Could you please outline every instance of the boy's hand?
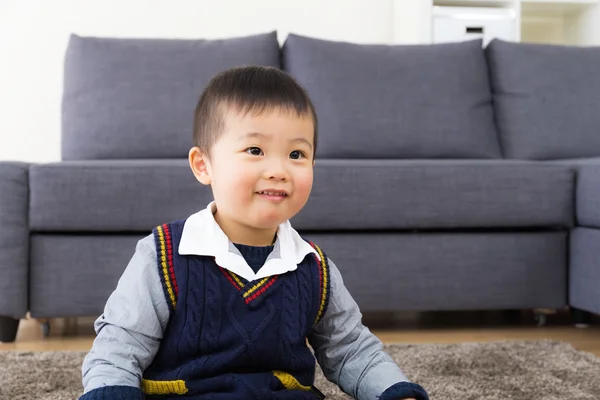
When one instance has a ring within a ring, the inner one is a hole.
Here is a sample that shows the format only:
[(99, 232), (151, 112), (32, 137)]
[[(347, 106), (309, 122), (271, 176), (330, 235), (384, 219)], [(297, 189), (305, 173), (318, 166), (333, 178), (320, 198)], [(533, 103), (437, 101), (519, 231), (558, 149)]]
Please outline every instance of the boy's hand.
[[(391, 386), (383, 392), (379, 399), (381, 400), (430, 400), (424, 388), (418, 384), (402, 381), (404, 382), (399, 382)], [(406, 396), (413, 396), (411, 397), (404, 397)]]

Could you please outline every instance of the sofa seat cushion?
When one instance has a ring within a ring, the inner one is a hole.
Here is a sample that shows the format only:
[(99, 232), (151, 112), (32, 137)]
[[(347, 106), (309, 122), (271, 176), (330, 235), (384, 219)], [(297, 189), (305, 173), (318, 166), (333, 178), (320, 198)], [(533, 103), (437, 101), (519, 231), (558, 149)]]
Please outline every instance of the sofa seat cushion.
[[(521, 161), (483, 160), (317, 160), (312, 194), (306, 206), (292, 221), (297, 229), (321, 231), (346, 230), (385, 230), (568, 227), (573, 225), (574, 170), (569, 166)], [(30, 227), (35, 232), (148, 232), (153, 226), (178, 218), (184, 218), (207, 205), (212, 199), (212, 192), (194, 179), (186, 160), (144, 160), (108, 161), (76, 161), (34, 165), (30, 172)]]
[(295, 77), (307, 90), (316, 106), (320, 132), (319, 155), (326, 158), (362, 159), (377, 158), (500, 158), (501, 152), (493, 117), (492, 100), (487, 68), (481, 40), (431, 45), (373, 45), (338, 42), (316, 39), (290, 34), (283, 47), (283, 68)]
[(303, 229), (370, 229), (429, 230), (552, 227), (570, 227), (573, 223), (574, 205), (573, 196), (575, 173), (569, 166), (546, 165), (528, 162), (500, 160), (317, 160), (313, 190), (306, 207), (298, 216), (295, 225)]

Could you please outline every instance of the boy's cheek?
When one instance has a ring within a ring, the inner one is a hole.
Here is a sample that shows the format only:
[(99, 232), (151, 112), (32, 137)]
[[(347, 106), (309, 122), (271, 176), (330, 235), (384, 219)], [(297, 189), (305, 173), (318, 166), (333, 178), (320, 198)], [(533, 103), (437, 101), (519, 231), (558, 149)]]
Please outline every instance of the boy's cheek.
[(311, 189), (313, 184), (313, 175), (312, 171), (304, 173), (298, 176), (295, 183), (297, 188), (303, 191), (308, 191), (309, 193)]
[(307, 202), (311, 192), (312, 188), (312, 181), (305, 181), (300, 184), (296, 184), (295, 191), (296, 201), (298, 201), (302, 200), (304, 205)]

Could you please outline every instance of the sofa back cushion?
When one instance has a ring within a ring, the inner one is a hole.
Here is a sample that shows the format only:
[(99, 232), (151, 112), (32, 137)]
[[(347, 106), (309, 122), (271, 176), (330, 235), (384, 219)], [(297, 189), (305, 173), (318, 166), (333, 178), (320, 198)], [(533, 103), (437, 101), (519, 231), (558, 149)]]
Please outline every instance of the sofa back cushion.
[(495, 39), (487, 46), (486, 50), (490, 71), (496, 116), (501, 142), (506, 157), (536, 160), (600, 156), (600, 48), (514, 43)]
[(500, 158), (500, 149), (493, 119), (492, 102), (484, 53), (481, 40), (459, 43), (428, 45), (376, 45), (354, 44), (313, 39), (292, 34), (288, 36), (283, 49), (283, 68), (291, 74), (306, 88), (316, 107), (319, 120), (319, 156), (329, 158)]
[(279, 46), (275, 32), (240, 38), (217, 40), (133, 39), (99, 38), (71, 36), (65, 59), (64, 88), (62, 110), (62, 158), (66, 160), (91, 159), (162, 158), (186, 157), (189, 149), (192, 145), (193, 113), (200, 94), (212, 76), (230, 67), (245, 65), (261, 65), (279, 67)]

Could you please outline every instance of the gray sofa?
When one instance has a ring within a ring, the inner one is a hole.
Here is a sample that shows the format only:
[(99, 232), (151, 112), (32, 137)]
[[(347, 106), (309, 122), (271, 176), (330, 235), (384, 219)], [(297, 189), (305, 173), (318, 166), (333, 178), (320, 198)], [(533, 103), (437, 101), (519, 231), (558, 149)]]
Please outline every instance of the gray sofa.
[(134, 251), (135, 243), (159, 223), (188, 216), (211, 201), (210, 190), (197, 184), (187, 166), (186, 155), (191, 143), (193, 106), (210, 76), (230, 66), (249, 64), (279, 66), (293, 75), (309, 92), (318, 110), (320, 133), (313, 193), (306, 207), (292, 222), (300, 232), (321, 245), (342, 271), (347, 286), (364, 311), (530, 309), (571, 307), (579, 311), (600, 313), (600, 209), (600, 74), (600, 49), (516, 44), (496, 40), (483, 50), (480, 41), (424, 46), (381, 46), (340, 43), (290, 35), (281, 49), (274, 33), (216, 41), (107, 39), (72, 37), (66, 55), (63, 106), (63, 161), (49, 164), (8, 164), (0, 166), (0, 330), (3, 340), (13, 340), (17, 320), (28, 311), (36, 318), (98, 315)]

